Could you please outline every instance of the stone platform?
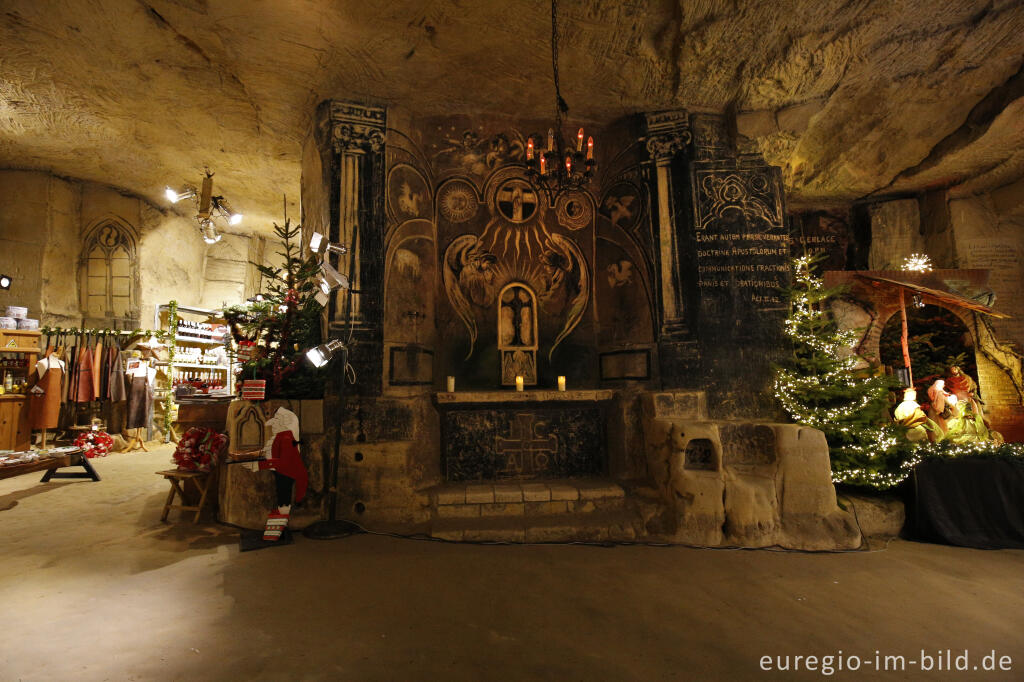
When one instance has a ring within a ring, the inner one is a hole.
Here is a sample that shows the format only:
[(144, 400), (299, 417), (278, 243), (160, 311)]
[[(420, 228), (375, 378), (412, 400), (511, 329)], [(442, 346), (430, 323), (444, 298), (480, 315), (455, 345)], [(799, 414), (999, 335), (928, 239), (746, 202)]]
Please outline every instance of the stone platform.
[(642, 517), (628, 500), (625, 489), (616, 482), (604, 479), (563, 479), (537, 482), (459, 483), (439, 485), (428, 490), (431, 508), (430, 535), (439, 538), (464, 541), (545, 542), (588, 541), (635, 541), (642, 526)]

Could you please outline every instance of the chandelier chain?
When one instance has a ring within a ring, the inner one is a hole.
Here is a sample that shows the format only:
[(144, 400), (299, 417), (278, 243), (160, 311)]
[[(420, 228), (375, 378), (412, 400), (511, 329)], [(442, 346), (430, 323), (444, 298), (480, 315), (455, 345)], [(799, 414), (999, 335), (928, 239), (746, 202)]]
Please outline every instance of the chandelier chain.
[(553, 78), (555, 89), (555, 110), (556, 130), (558, 130), (560, 135), (562, 123), (562, 114), (568, 111), (568, 107), (560, 92), (558, 39), (557, 0), (552, 0), (552, 36), (551, 40), (552, 54)]

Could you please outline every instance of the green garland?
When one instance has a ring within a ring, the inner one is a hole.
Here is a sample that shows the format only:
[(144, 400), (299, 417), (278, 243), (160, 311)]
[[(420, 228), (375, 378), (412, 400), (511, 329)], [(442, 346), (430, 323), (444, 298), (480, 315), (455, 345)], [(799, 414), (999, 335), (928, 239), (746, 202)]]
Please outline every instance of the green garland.
[(122, 330), (106, 328), (81, 328), (73, 327), (69, 328), (44, 326), (39, 329), (41, 334), (48, 335), (82, 335), (105, 336), (127, 336), (131, 337), (140, 336), (154, 336), (161, 340), (167, 336), (166, 330), (146, 330), (142, 329), (128, 330)]
[(170, 330), (167, 334), (168, 339), (167, 344), (168, 361), (167, 370), (168, 392), (165, 398), (165, 410), (164, 421), (165, 433), (169, 439), (171, 431), (172, 420), (173, 398), (174, 391), (173, 389), (174, 361), (176, 344), (177, 312), (177, 302), (173, 300), (168, 303), (168, 329)]

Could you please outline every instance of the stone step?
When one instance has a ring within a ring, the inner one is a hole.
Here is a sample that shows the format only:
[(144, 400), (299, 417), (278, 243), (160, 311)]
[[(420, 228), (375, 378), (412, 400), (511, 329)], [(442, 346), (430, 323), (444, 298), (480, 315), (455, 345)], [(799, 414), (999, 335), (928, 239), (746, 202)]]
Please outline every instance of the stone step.
[(464, 483), (449, 483), (427, 489), (433, 518), (456, 518), (542, 516), (568, 513), (580, 514), (623, 509), (626, 494), (620, 484), (606, 479), (560, 479), (555, 480), (528, 482)]
[(637, 526), (642, 524), (640, 516), (629, 508), (604, 511), (595, 511), (587, 514), (571, 513), (539, 515), (475, 517), (471, 518), (438, 518), (431, 521), (429, 534), (434, 537), (453, 541), (476, 542), (571, 542), (575, 541), (608, 542), (627, 542), (637, 540)]

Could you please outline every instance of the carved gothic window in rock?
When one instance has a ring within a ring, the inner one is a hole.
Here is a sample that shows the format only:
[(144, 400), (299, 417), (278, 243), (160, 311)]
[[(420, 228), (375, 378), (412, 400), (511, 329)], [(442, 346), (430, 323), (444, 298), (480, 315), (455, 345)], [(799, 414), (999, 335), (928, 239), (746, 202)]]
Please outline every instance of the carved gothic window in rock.
[(514, 282), (503, 288), (498, 296), (498, 347), (501, 355), (502, 385), (514, 385), (517, 376), (522, 376), (526, 385), (537, 385), (537, 367), (536, 356), (538, 347), (537, 330), (537, 297), (531, 289), (522, 283)]
[(83, 248), (82, 257), (81, 303), (83, 316), (88, 324), (109, 324), (114, 326), (138, 323), (137, 264), (135, 260), (135, 242), (126, 228), (116, 222), (108, 221), (98, 226), (89, 232)]

